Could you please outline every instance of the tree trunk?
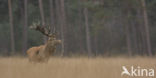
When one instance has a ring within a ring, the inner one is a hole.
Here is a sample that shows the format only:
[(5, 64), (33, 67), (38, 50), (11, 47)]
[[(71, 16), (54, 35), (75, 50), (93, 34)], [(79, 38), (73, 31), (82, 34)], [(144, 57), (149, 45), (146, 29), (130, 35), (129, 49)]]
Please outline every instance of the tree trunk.
[(130, 20), (131, 13), (132, 7), (131, 9), (131, 4), (129, 0), (125, 0), (124, 2), (123, 0), (123, 4), (124, 8), (123, 11), (125, 15), (122, 17), (126, 17), (123, 19), (125, 28), (126, 35), (125, 33), (126, 37), (126, 40), (127, 48), (129, 56), (133, 55), (132, 54), (132, 43), (130, 31), (130, 24), (131, 18)]
[(142, 18), (143, 20), (142, 15), (142, 13), (140, 9), (140, 7), (137, 12), (138, 13), (137, 16), (138, 20), (137, 18), (138, 24), (137, 28), (138, 36), (138, 53), (142, 55), (146, 53), (147, 51), (146, 43), (145, 34), (145, 29), (143, 25), (144, 25), (143, 22)]
[(61, 17), (60, 4), (60, 0), (55, 0), (55, 5), (56, 17), (56, 21), (57, 19), (56, 24), (59, 31), (58, 33), (60, 38), (61, 38), (62, 42), (61, 45), (61, 49), (60, 53), (61, 51), (60, 56), (63, 56), (64, 50), (64, 36), (61, 26)]
[(99, 55), (98, 54), (98, 42), (97, 35), (99, 34), (95, 34), (94, 39), (94, 46), (95, 56)]
[(113, 40), (113, 36), (112, 27), (114, 24), (115, 17), (112, 22), (113, 23), (109, 23), (108, 26), (109, 37), (108, 35), (109, 39), (109, 43), (107, 51), (106, 55), (107, 53), (107, 56), (111, 56), (111, 51), (113, 48), (112, 49)]
[(24, 21), (23, 34), (23, 46), (22, 51), (24, 55), (27, 49), (27, 0), (24, 0)]
[(85, 52), (84, 49), (85, 51), (84, 46), (84, 42), (82, 37), (83, 35), (83, 30), (82, 26), (83, 28), (82, 21), (82, 13), (81, 0), (79, 0), (78, 3), (78, 16), (77, 21), (79, 29), (78, 27), (78, 29), (79, 33), (78, 31), (76, 35), (80, 35), (78, 36), (77, 37), (78, 41), (79, 39), (78, 46), (80, 50), (79, 51), (83, 52), (81, 53)]
[(126, 35), (127, 47), (129, 55), (130, 57), (132, 54), (131, 42), (130, 35), (129, 26), (127, 24), (126, 29)]
[(130, 57), (132, 54), (132, 47), (131, 42), (132, 44), (130, 34), (129, 23), (130, 25), (129, 21), (129, 17), (128, 17), (130, 13), (130, 11), (128, 11), (127, 14), (126, 18), (127, 16), (126, 20), (125, 25), (126, 36), (127, 46), (128, 53)]
[(10, 24), (10, 28), (11, 42), (11, 54), (14, 54), (15, 50), (15, 46), (14, 33), (13, 20), (12, 9), (11, 0), (8, 0), (8, 6), (9, 12), (9, 16), (10, 20), (9, 18)]
[[(42, 0), (39, 0), (40, 15), (41, 17), (42, 26), (45, 26), (45, 19), (43, 7)], [(43, 36), (43, 40), (45, 41), (43, 41), (45, 44), (47, 39), (46, 36)]]
[(85, 29), (86, 33), (86, 38), (87, 50), (89, 56), (91, 56), (91, 51), (92, 53), (91, 48), (90, 35), (89, 27), (88, 20), (88, 10), (85, 6), (84, 10), (84, 14), (85, 22), (86, 31)]
[(146, 5), (145, 0), (141, 0), (141, 2), (143, 10), (143, 16), (144, 20), (145, 32), (146, 37), (147, 47), (148, 55), (151, 56), (152, 56), (151, 48), (150, 35), (149, 30), (148, 17), (146, 9)]
[(54, 33), (55, 29), (55, 20), (54, 17), (55, 19), (54, 14), (54, 9), (53, 5), (54, 7), (53, 3), (54, 5), (54, 0), (49, 0), (50, 8), (50, 24), (52, 29), (51, 29)]
[(138, 53), (138, 47), (137, 36), (137, 32), (140, 32), (136, 30), (138, 29), (137, 28), (135, 24), (133, 24), (137, 22), (132, 21), (131, 24), (132, 31), (133, 43), (133, 52), (135, 52), (135, 54)]
[(66, 34), (65, 29), (64, 29), (66, 26), (66, 18), (65, 14), (66, 16), (65, 11), (64, 0), (60, 0), (60, 4), (61, 16), (60, 14), (61, 18), (60, 17), (61, 25), (60, 23), (61, 27), (61, 31), (62, 45), (62, 51), (61, 56), (63, 56), (65, 51), (65, 46), (67, 47), (67, 45), (65, 45), (65, 39), (64, 35)]

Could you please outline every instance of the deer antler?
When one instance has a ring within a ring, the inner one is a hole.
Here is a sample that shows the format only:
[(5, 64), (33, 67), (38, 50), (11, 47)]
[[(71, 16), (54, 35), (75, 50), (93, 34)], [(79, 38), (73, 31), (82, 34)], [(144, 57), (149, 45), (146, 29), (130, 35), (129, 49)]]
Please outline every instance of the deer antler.
[[(34, 24), (31, 26), (30, 25), (30, 29), (33, 29), (39, 31), (44, 35), (48, 36), (49, 37), (53, 35), (50, 33), (50, 29), (48, 29), (44, 27)], [(50, 27), (50, 26), (49, 25), (49, 27)]]

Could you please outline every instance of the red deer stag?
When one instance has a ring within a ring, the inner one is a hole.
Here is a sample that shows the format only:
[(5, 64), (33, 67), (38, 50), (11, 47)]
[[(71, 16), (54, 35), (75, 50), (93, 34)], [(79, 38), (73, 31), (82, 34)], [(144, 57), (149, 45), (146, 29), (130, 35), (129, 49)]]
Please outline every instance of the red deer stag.
[(32, 26), (29, 28), (34, 29), (41, 32), (42, 34), (47, 36), (49, 38), (47, 42), (43, 45), (38, 46), (34, 47), (31, 48), (27, 50), (27, 54), (29, 58), (29, 61), (32, 62), (47, 62), (49, 59), (52, 53), (53, 54), (54, 53), (56, 49), (56, 45), (61, 43), (61, 40), (57, 40), (56, 37), (56, 33), (51, 34), (50, 32), (50, 28), (49, 30), (44, 27), (38, 26), (40, 25), (34, 25), (36, 26)]

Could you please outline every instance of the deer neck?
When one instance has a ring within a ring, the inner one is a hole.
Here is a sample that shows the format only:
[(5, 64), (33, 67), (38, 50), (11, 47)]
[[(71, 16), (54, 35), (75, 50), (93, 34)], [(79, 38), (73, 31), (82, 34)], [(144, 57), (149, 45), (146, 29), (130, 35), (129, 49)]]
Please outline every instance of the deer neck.
[(50, 56), (55, 50), (56, 46), (50, 41), (48, 41), (45, 45), (45, 50), (44, 51), (45, 55), (49, 56), (48, 55)]

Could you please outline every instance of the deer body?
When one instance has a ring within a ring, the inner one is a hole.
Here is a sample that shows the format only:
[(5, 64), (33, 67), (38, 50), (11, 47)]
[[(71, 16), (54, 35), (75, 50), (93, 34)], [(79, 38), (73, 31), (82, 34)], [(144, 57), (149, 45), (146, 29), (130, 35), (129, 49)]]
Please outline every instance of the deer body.
[(38, 28), (40, 32), (41, 31), (44, 35), (46, 33), (47, 34), (49, 38), (47, 42), (48, 43), (46, 43), (43, 45), (35, 47), (33, 47), (27, 50), (27, 54), (30, 62), (47, 62), (52, 54), (54, 53), (56, 49), (56, 45), (60, 44), (61, 42), (61, 40), (57, 40), (55, 37), (55, 35), (50, 35), (45, 32), (46, 30), (42, 28), (38, 27), (36, 27), (36, 30)]
[(53, 53), (54, 53), (56, 49), (56, 45), (61, 43), (61, 40), (53, 40), (49, 39), (47, 43), (44, 45), (39, 46), (37, 47), (33, 47), (29, 49), (28, 49), (27, 53), (29, 58), (29, 61), (34, 62), (44, 62), (48, 61), (48, 60)]
[(33, 47), (27, 50), (27, 54), (29, 58), (29, 59), (30, 62), (37, 61), (35, 62), (39, 61), (37, 62), (41, 61), (41, 56), (38, 54), (44, 49), (44, 45), (41, 46)]

